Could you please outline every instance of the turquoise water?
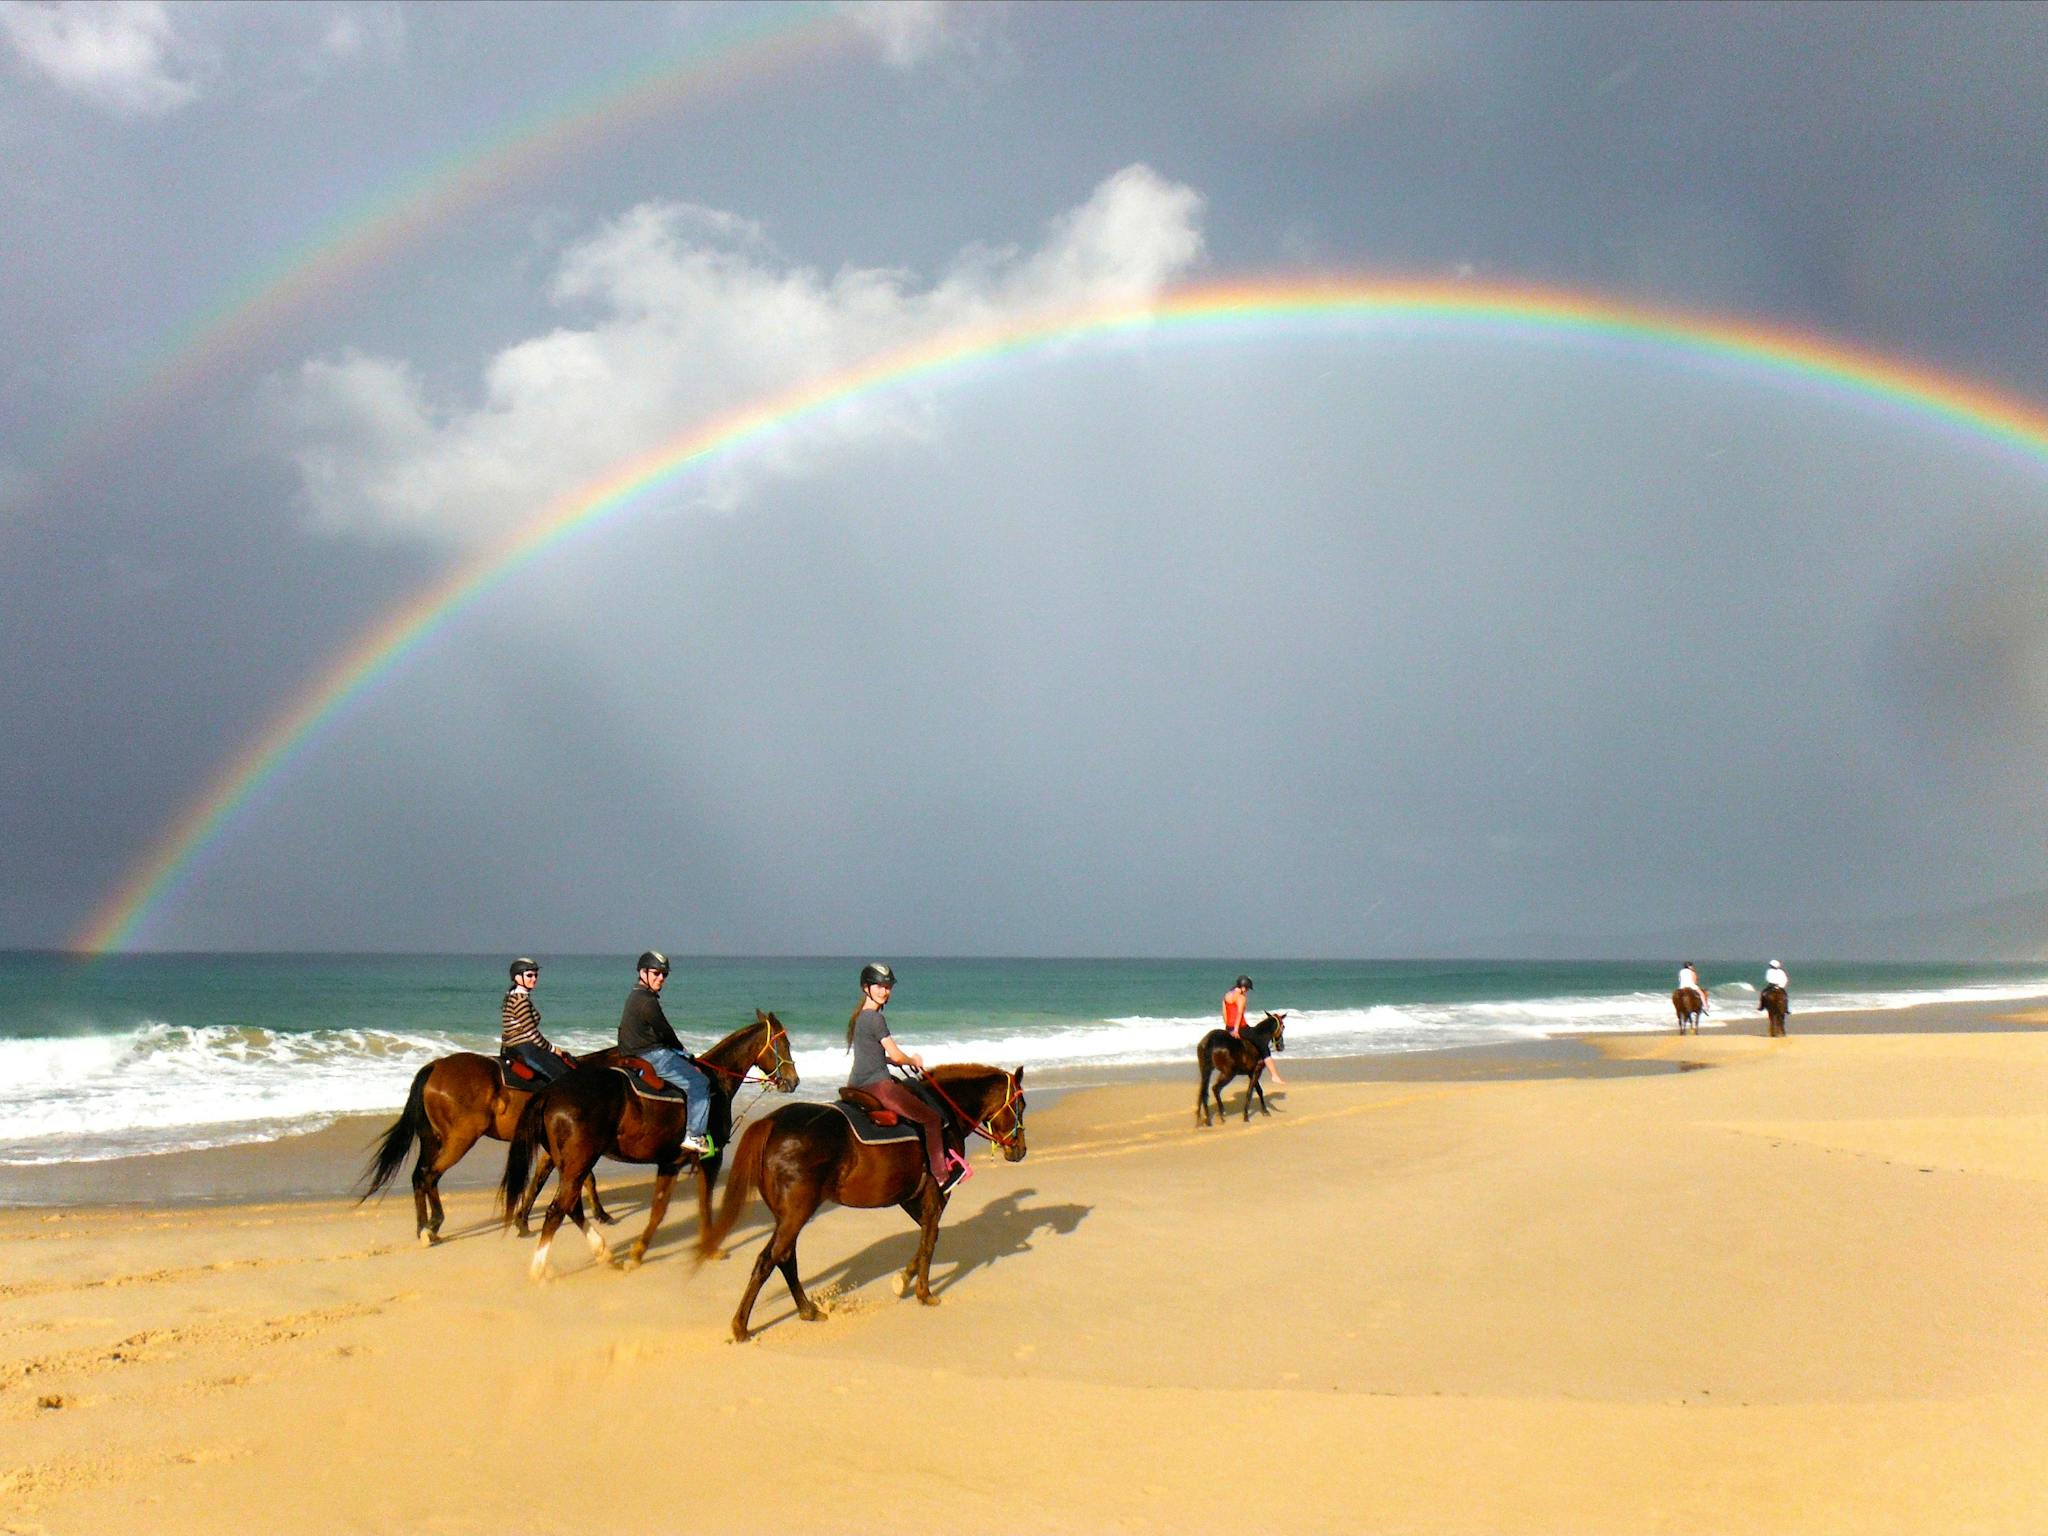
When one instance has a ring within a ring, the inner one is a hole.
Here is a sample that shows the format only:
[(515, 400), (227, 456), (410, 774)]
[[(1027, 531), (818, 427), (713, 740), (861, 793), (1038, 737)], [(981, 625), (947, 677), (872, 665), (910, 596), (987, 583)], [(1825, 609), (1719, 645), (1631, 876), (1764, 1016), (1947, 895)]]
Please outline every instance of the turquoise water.
[[(148, 955), (87, 962), (40, 954), (0, 954), (0, 1162), (48, 1162), (265, 1139), (313, 1128), (341, 1114), (395, 1111), (419, 1063), (457, 1049), (495, 1049), (506, 956)], [(1083, 1076), (1093, 1067), (1185, 1060), (1240, 968), (1255, 976), (1252, 1007), (1286, 1012), (1290, 1055), (1355, 1055), (1667, 1025), (1676, 963), (1552, 962), (926, 959), (890, 955), (901, 982), (889, 1010), (899, 1038), (934, 1059), (985, 1060)], [(663, 1003), (685, 1041), (701, 1047), (768, 1007), (791, 1028), (807, 1089), (828, 1090), (844, 1077), (843, 1034), (861, 958), (679, 958)], [(1788, 954), (1797, 1011), (1898, 1006), (1954, 999), (2048, 997), (2048, 966), (1806, 964)], [(633, 975), (631, 957), (545, 957), (538, 999), (550, 1037), (575, 1050), (609, 1043)], [(1762, 961), (1700, 963), (1721, 1012), (1751, 1011)]]

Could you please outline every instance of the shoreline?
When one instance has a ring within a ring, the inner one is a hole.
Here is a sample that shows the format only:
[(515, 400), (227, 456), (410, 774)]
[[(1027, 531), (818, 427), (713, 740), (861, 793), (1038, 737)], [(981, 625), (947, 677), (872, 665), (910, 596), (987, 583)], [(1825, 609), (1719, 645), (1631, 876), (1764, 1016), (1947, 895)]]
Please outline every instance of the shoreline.
[[(349, 1198), (372, 1143), (390, 1124), (393, 1112), (343, 1116), (317, 1130), (221, 1147), (145, 1153), (86, 1162), (0, 1165), (0, 1211), (60, 1208), (191, 1206), (294, 1203)], [(1609, 1049), (1603, 1042), (1680, 1041), (1674, 1029), (1563, 1032), (1536, 1039), (1339, 1056), (1281, 1055), (1281, 1069), (1292, 1083), (1419, 1083), (1593, 1079), (1684, 1070), (1680, 1050)], [(1943, 1002), (1898, 1008), (1791, 1015), (1792, 1035), (1892, 1034), (2019, 1031), (2048, 1027), (2048, 1009), (2015, 1011), (2011, 1002)], [(1031, 1079), (1035, 1096), (1046, 1104), (1068, 1094), (1141, 1084), (1192, 1083), (1189, 1066), (1164, 1063), (1044, 1069)], [(493, 1187), (502, 1166), (502, 1144), (486, 1141), (443, 1178), (442, 1187), (450, 1191)], [(1698, 1040), (1766, 1035), (1762, 1014), (1709, 1015)], [(600, 1163), (600, 1187), (640, 1177), (634, 1165)], [(410, 1161), (380, 1198), (405, 1201)], [(762, 1095), (752, 1108), (757, 1113), (773, 1105), (774, 1095)], [(1284, 1104), (1285, 1089), (1268, 1097)]]

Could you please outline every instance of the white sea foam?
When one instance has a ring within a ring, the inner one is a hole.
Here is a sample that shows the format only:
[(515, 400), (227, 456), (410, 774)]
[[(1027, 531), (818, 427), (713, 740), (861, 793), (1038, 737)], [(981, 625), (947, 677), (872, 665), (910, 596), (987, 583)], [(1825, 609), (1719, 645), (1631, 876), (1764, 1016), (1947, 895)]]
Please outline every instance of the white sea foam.
[[(315, 1129), (341, 1115), (396, 1113), (418, 1066), (456, 1050), (493, 1050), (494, 1036), (356, 1029), (291, 1032), (221, 1026), (191, 1028), (153, 1020), (126, 1032), (13, 1039), (0, 1054), (0, 1165), (99, 1160), (138, 1153), (263, 1141)], [(1286, 1015), (1289, 1056), (1352, 1056), (1537, 1039), (1552, 1035), (1670, 1027), (1669, 992), (1644, 990), (1613, 994), (1295, 1010), (1278, 992), (1270, 1002)], [(1216, 1014), (1140, 1015), (935, 1034), (906, 1027), (911, 1046), (935, 1060), (977, 1060), (1007, 1066), (1080, 1068), (1184, 1063)], [(1794, 976), (1794, 1006), (1798, 1014), (1897, 1009), (1933, 1004), (2014, 1002), (2048, 996), (2048, 976), (1943, 988), (1802, 993)], [(795, 1053), (806, 1096), (828, 1096), (844, 1078), (848, 1058), (833, 1029), (799, 1032)], [(1726, 982), (1707, 1023), (1752, 1017), (1755, 987), (1748, 982)], [(561, 1043), (582, 1050), (604, 1042), (569, 1038)]]
[(220, 1026), (194, 1029), (153, 1020), (126, 1034), (29, 1039), (10, 1041), (5, 1055), (10, 1069), (0, 1091), (0, 1164), (104, 1159), (146, 1150), (204, 1147), (273, 1139), (289, 1131), (314, 1129), (340, 1115), (388, 1110), (401, 1100), (417, 1065), (463, 1046), (449, 1038), (344, 1028), (294, 1033)]

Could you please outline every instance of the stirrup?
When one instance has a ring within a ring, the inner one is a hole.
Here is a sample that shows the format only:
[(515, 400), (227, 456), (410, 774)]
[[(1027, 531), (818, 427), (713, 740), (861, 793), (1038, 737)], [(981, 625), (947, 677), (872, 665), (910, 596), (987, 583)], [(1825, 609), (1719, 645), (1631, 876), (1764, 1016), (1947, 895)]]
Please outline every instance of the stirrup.
[(950, 1150), (947, 1153), (948, 1174), (938, 1182), (938, 1187), (941, 1194), (948, 1194), (961, 1183), (972, 1176), (974, 1171), (968, 1160), (958, 1152)]

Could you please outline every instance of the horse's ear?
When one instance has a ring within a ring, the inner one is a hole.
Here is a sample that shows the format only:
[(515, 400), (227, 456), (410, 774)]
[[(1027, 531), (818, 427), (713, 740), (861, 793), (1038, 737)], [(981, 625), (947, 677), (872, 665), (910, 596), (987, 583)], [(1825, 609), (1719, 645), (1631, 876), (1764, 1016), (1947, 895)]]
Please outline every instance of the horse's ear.
[(1025, 1069), (1021, 1064), (1015, 1074), (1016, 1081), (1021, 1086), (1024, 1077)]

